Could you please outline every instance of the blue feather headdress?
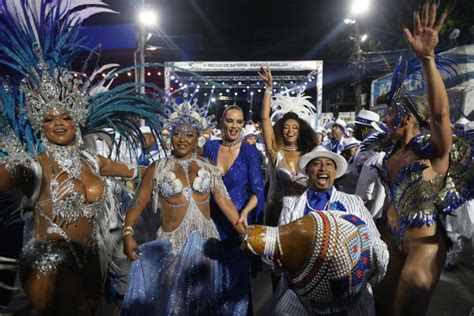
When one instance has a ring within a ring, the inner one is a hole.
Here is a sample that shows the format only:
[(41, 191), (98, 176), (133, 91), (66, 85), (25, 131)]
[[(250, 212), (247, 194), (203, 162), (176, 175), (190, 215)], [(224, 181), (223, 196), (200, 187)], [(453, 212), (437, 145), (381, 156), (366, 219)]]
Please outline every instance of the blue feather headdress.
[[(394, 125), (394, 129), (398, 127), (398, 120), (409, 112), (414, 115), (421, 127), (428, 127), (428, 124), (426, 115), (421, 114), (419, 110), (419, 105), (427, 102), (424, 97), (409, 92), (406, 85), (409, 80), (418, 80), (423, 81), (422, 66), (418, 58), (412, 58), (407, 60), (404, 56), (400, 56), (395, 66), (392, 77), (390, 90), (384, 97), (385, 104), (396, 104), (398, 109), (397, 121)], [(435, 62), (438, 69), (444, 77), (448, 77), (456, 75), (455, 63), (453, 60), (437, 55), (435, 58)]]
[[(81, 128), (83, 134), (102, 131), (106, 128), (112, 128), (131, 142), (142, 141), (143, 136), (140, 131), (140, 119), (144, 119), (154, 130), (161, 128), (163, 111), (156, 101), (138, 92), (142, 86), (158, 91), (157, 86), (140, 83), (128, 83), (112, 86), (114, 78), (121, 72), (116, 64), (106, 65), (95, 69), (90, 76), (84, 75), (92, 57), (98, 54), (98, 48), (90, 49), (84, 45), (86, 38), (79, 36), (81, 22), (92, 15), (104, 12), (114, 12), (103, 2), (99, 0), (80, 1), (76, 0), (56, 1), (34, 0), (0, 0), (3, 6), (2, 18), (0, 20), (0, 62), (10, 70), (9, 80), (2, 80), (3, 87), (0, 95), (4, 110), (12, 128), (22, 141), (29, 140), (37, 150), (43, 117), (49, 110), (56, 114), (66, 110)], [(77, 65), (79, 53), (90, 52), (79, 73), (71, 70), (72, 64)], [(97, 74), (105, 72), (105, 77), (97, 81)]]

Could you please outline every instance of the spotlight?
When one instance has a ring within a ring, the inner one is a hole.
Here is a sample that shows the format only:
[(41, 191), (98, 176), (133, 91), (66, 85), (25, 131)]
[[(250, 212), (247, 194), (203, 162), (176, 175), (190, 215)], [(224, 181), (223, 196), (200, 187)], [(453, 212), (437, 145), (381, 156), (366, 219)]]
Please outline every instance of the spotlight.
[(351, 11), (352, 15), (357, 16), (361, 15), (369, 11), (370, 5), (370, 0), (355, 0), (352, 2)]
[(149, 27), (150, 27), (156, 24), (158, 19), (157, 13), (152, 10), (148, 9), (144, 9), (144, 10), (140, 12), (138, 18), (139, 22), (142, 26)]

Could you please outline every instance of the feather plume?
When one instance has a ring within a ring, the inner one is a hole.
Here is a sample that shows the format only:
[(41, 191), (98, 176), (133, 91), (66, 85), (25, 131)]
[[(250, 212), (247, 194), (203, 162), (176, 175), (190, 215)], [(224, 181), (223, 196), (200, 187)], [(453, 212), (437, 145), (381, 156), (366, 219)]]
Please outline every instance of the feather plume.
[(275, 95), (272, 101), (271, 107), (273, 112), (271, 116), (271, 121), (275, 122), (285, 114), (289, 112), (292, 112), (298, 115), (300, 118), (309, 122), (312, 114), (316, 113), (316, 109), (314, 105), (309, 101), (310, 96), (304, 96), (304, 88), (300, 89), (297, 95), (291, 98), (288, 88), (284, 94), (279, 94)]

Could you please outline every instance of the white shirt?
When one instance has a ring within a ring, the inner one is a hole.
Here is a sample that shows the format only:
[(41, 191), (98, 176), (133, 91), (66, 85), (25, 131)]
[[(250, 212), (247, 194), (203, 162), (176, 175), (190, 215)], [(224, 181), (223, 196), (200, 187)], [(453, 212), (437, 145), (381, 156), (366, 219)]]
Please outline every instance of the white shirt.
[[(359, 196), (353, 195), (338, 191), (333, 186), (331, 196), (326, 206), (326, 210), (332, 210), (343, 211), (339, 208), (336, 208), (337, 204), (342, 205), (347, 213), (355, 215), (365, 222), (369, 227), (370, 231), (372, 231), (374, 236), (378, 237), (380, 236), (372, 217)], [(279, 221), (279, 226), (288, 224), (304, 216), (307, 200), (307, 190), (299, 197), (289, 196), (283, 198), (283, 206)]]
[[(327, 210), (344, 211), (358, 217), (366, 223), (374, 243), (372, 248), (376, 259), (377, 271), (375, 278), (376, 282), (379, 282), (385, 274), (387, 268), (389, 256), (387, 247), (382, 240), (371, 215), (365, 206), (361, 198), (357, 196), (338, 191), (333, 186), (330, 198), (325, 209)], [(307, 200), (307, 189), (301, 196), (295, 197), (283, 197), (283, 206), (279, 222), (279, 226), (287, 224), (304, 216)], [(353, 311), (348, 312), (349, 316), (358, 315), (370, 316), (375, 315), (373, 299), (369, 282), (367, 286)], [(292, 290), (287, 286), (282, 295), (280, 300), (276, 302), (276, 305), (273, 311), (279, 311), (275, 314), (283, 315), (281, 305), (290, 305), (292, 303), (302, 311), (302, 315), (306, 315), (303, 306), (297, 306), (302, 304)], [(341, 205), (345, 209), (341, 210)]]
[(381, 217), (386, 195), (385, 190), (379, 177), (374, 167), (375, 166), (381, 169), (385, 153), (381, 152), (374, 155), (366, 160), (366, 161), (363, 165), (356, 188), (355, 194), (361, 198), (368, 205), (369, 211), (373, 217), (376, 219)]

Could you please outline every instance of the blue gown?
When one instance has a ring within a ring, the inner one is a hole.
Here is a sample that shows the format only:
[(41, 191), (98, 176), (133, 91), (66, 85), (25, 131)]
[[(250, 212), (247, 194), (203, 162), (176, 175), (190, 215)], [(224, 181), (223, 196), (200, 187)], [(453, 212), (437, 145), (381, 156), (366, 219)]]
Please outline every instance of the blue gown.
[[(222, 266), (229, 278), (224, 284), (228, 297), (224, 298), (227, 309), (232, 311), (231, 315), (247, 315), (250, 293), (250, 263), (256, 261), (257, 257), (253, 258), (248, 255), (243, 253), (240, 248), (240, 236), (215, 203), (211, 202), (211, 216), (216, 225), (224, 248), (222, 261)], [(260, 224), (263, 222), (264, 200), (264, 184), (261, 155), (255, 147), (246, 143), (242, 143), (238, 156), (223, 178), (224, 183), (231, 198), (240, 214), (251, 195), (255, 194), (258, 201), (256, 208), (249, 215), (248, 224)], [(211, 140), (206, 142), (204, 149), (204, 156), (209, 159), (215, 164), (217, 164), (217, 158), (221, 142), (217, 140)]]

